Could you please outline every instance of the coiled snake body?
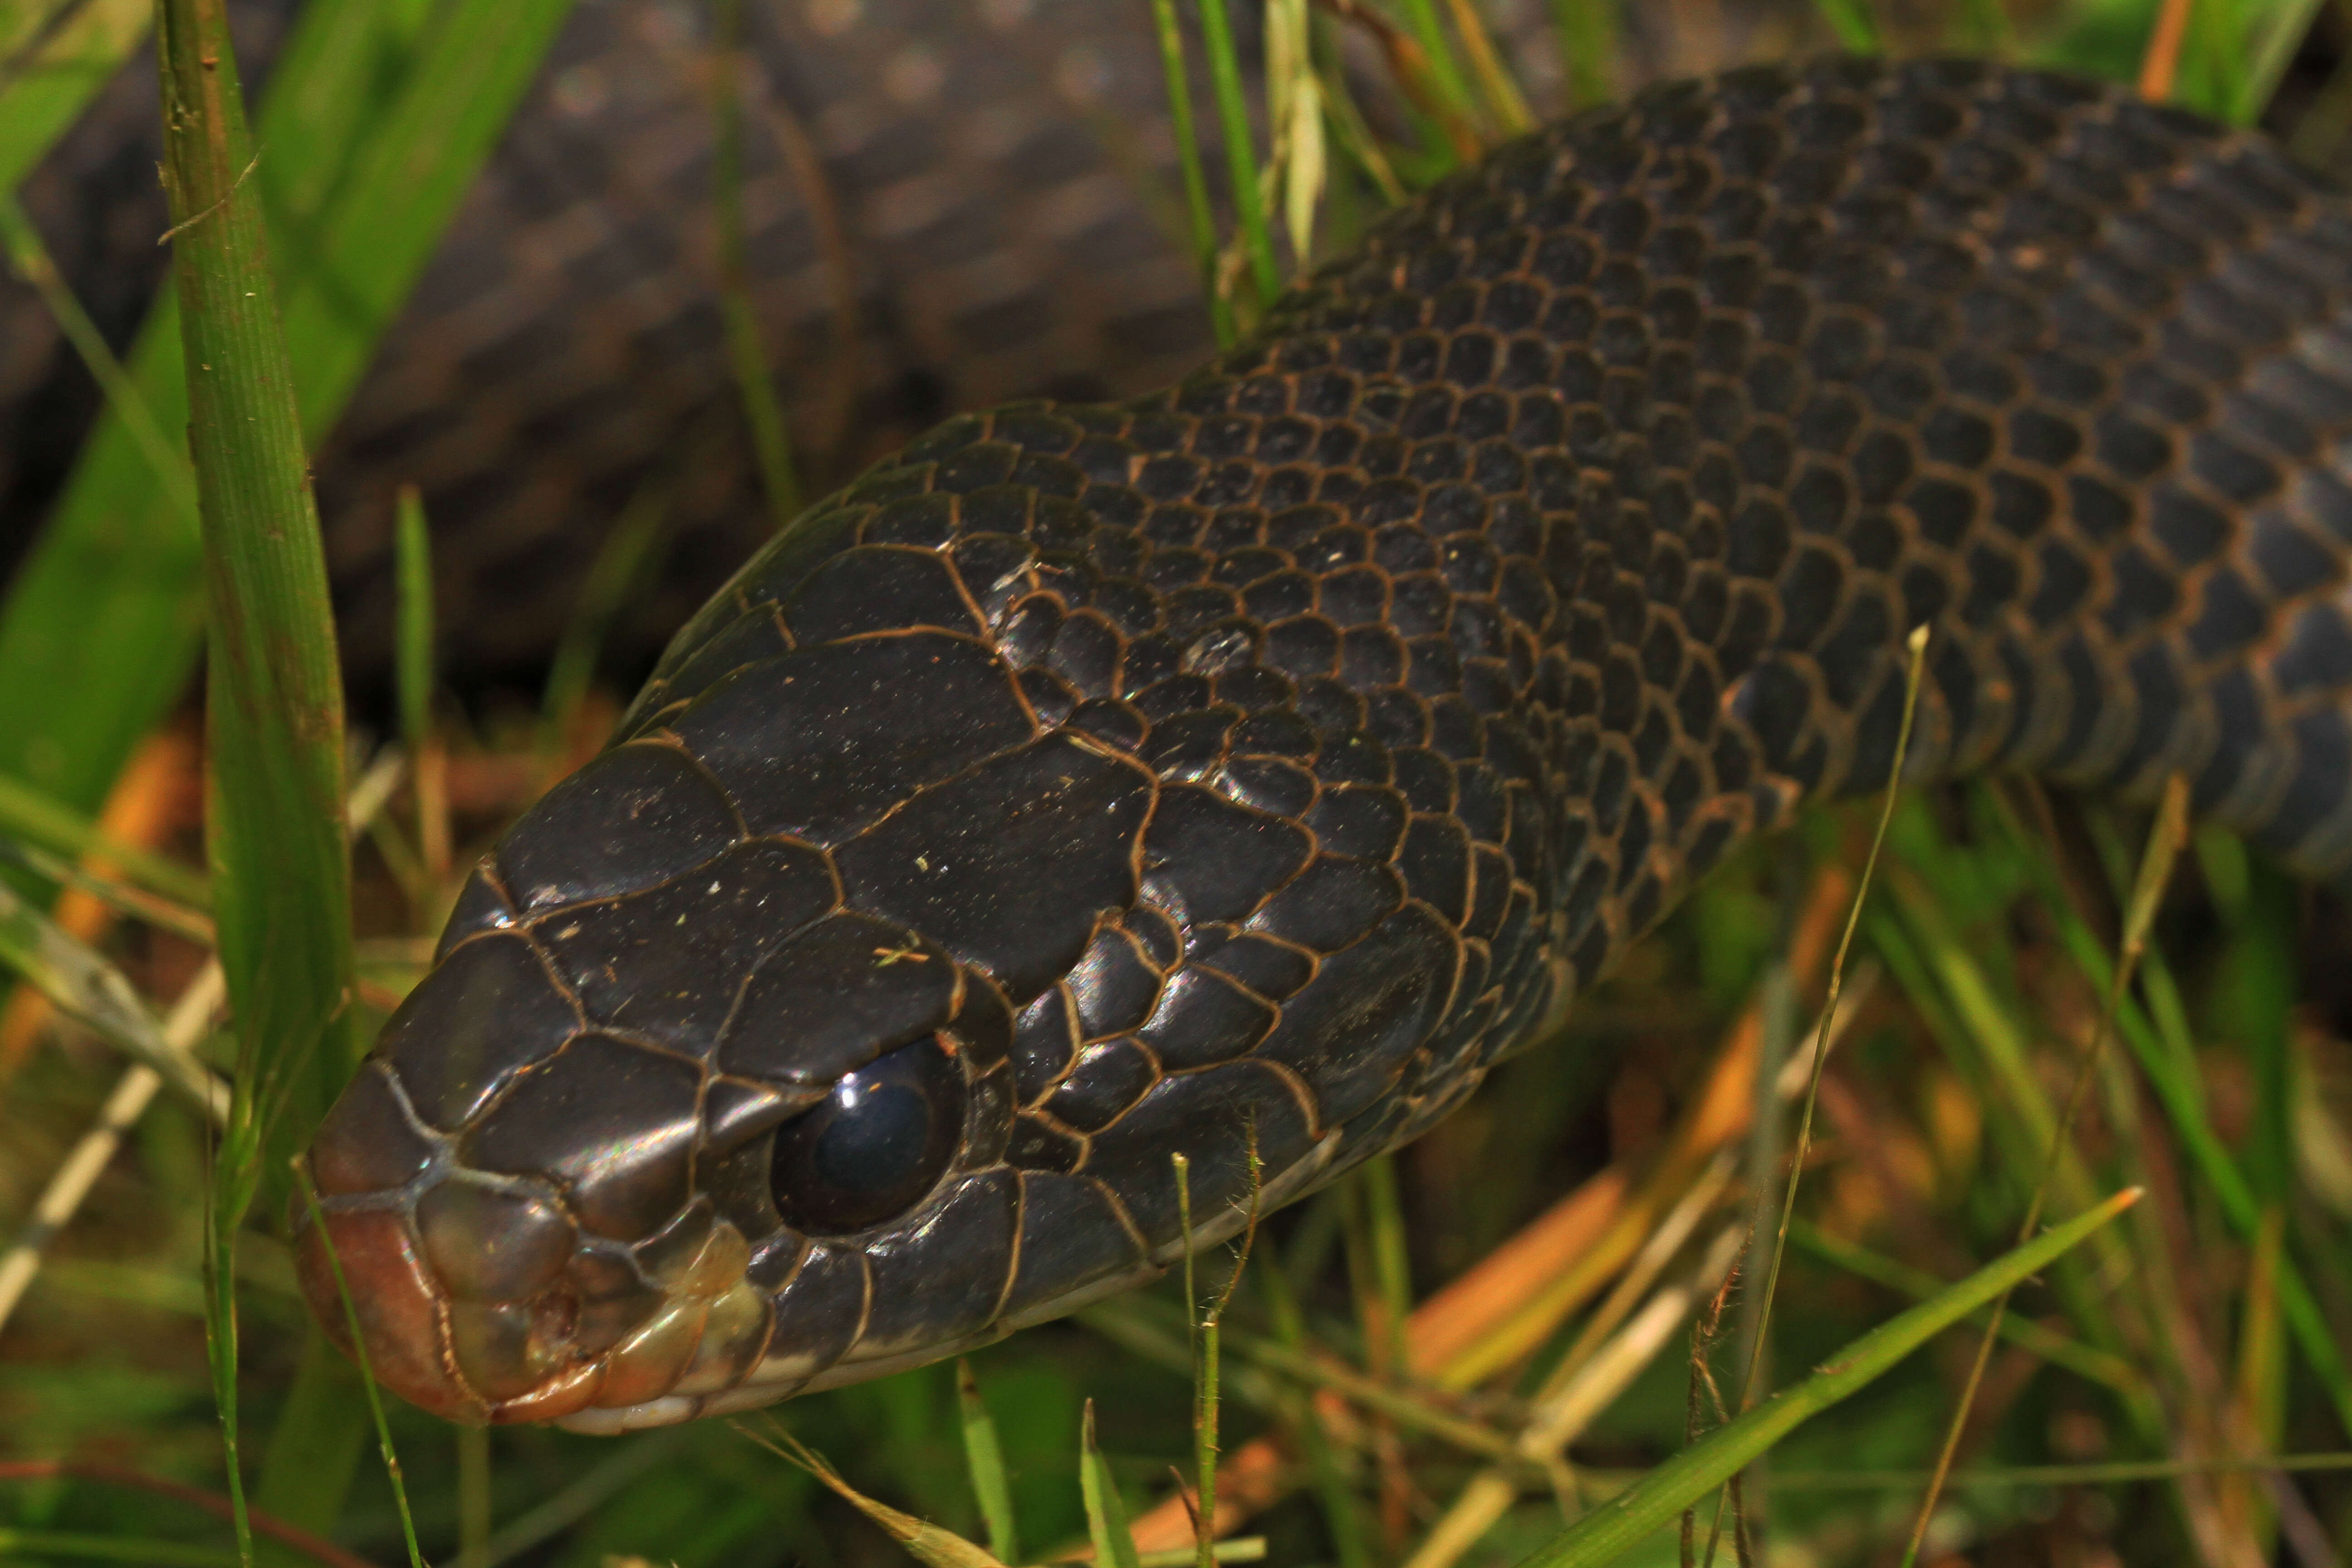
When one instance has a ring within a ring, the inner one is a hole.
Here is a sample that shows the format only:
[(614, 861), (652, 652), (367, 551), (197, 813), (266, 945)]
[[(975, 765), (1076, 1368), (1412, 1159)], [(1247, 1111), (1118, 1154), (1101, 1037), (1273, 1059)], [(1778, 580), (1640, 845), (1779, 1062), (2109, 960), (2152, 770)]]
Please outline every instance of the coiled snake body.
[[(2183, 773), (2200, 806), (2315, 877), (2352, 865), (2352, 211), (2263, 142), (2065, 79), (1955, 63), (1832, 62), (1671, 86), (1512, 144), (1419, 201), (1280, 303), (1254, 340), (1170, 392), (1118, 405), (1025, 405), (949, 422), (809, 512), (682, 631), (611, 747), (519, 823), (470, 882), (429, 973), (331, 1117), (314, 1163), (380, 1377), (447, 1414), (614, 1430), (758, 1404), (946, 1355), (1152, 1275), (1181, 1247), (1171, 1152), (1187, 1153), (1198, 1242), (1237, 1226), (1255, 1148), (1269, 1204), (1288, 1198), (1442, 1118), (1732, 846), (1806, 800), (1882, 785), (1895, 760), (1906, 630), (1933, 628), (1909, 777), (2000, 767), (2132, 791)], [(304, 1269), (330, 1324), (342, 1321), (314, 1230)]]

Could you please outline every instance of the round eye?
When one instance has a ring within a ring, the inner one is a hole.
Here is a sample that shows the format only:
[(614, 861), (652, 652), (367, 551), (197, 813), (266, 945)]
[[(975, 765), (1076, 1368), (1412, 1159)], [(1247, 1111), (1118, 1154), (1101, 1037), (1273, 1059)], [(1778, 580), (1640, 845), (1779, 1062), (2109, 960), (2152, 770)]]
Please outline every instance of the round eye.
[(839, 1080), (825, 1101), (778, 1129), (772, 1166), (772, 1193), (782, 1217), (804, 1233), (838, 1235), (861, 1230), (904, 1212), (929, 1193), (950, 1164), (962, 1135), (966, 1092), (960, 1067), (934, 1038), (901, 1047)]

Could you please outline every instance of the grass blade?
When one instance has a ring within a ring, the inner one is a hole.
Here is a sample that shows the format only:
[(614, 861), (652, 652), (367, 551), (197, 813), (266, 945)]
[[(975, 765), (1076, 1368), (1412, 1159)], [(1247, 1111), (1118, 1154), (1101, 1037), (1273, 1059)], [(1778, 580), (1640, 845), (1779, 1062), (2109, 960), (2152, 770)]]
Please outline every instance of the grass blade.
[(2129, 1189), (2042, 1235), (1851, 1343), (1801, 1383), (1783, 1391), (1652, 1471), (1527, 1559), (1521, 1568), (1596, 1568), (1615, 1559), (1751, 1462), (1795, 1427), (1868, 1385), (1927, 1340), (2036, 1273), (2138, 1201), (2138, 1189)]
[(1242, 250), (1256, 292), (1256, 309), (1262, 311), (1280, 293), (1281, 282), (1258, 174), (1250, 124), (1243, 96), (1240, 63), (1227, 10), (1229, 0), (1199, 0), (1212, 84), (1227, 158), (1232, 200), (1237, 216)]
[(392, 1487), (412, 1568), (424, 1568), (407, 1499), (403, 1472), (394, 1448), (378, 1387), (368, 1363), (363, 1331), (350, 1287), (328, 1231), (316, 1190), (306, 1167), (297, 1164), (298, 1183), (316, 1234), (320, 1237), (345, 1314), (348, 1341), (357, 1363), (367, 1406), (379, 1440), (379, 1447)]
[(1173, 0), (1152, 0), (1157, 39), (1167, 85), (1171, 124), (1179, 153), (1192, 248), (1219, 345), (1230, 346), (1237, 337), (1230, 302), (1219, 287), (1217, 274), (1218, 240), (1194, 119), (1181, 30), (1177, 22)]
[(1096, 1563), (1109, 1568), (1139, 1568), (1138, 1552), (1118, 1491), (1097, 1444), (1094, 1402), (1090, 1399), (1085, 1404), (1081, 1434), (1080, 1476), (1083, 1502)]
[(239, 1067), (226, 1134), (215, 1163), (205, 1243), (211, 1289), (208, 1341), (239, 1552), (249, 1560), (253, 1543), (238, 1455), (235, 1249), (241, 1222), (272, 1162), (265, 1152), (312, 1125), (349, 1068), (352, 979), (348, 863), (343, 833), (342, 700), (316, 512), (266, 247), (263, 217), (224, 0), (158, 0), (158, 39), (175, 267), (188, 384), (189, 438), (200, 498), (207, 606), (207, 842), (214, 875), (218, 951), (237, 1028)]
[(435, 604), (429, 531), (420, 496), (415, 485), (404, 485), (398, 495), (395, 525), (396, 608), (395, 679), (404, 743), (411, 762), (418, 845), (426, 885), (412, 890), (413, 907), (424, 908), (450, 859), (450, 836), (446, 787), (446, 759), (432, 724), (432, 703), (436, 677)]
[(769, 367), (767, 350), (751, 292), (743, 195), (744, 158), (743, 103), (741, 95), (742, 0), (718, 0), (711, 56), (713, 100), (718, 122), (713, 174), (719, 256), (721, 303), (730, 358), (773, 526), (782, 531), (802, 510), (802, 495), (782, 410)]
[(187, 363), (201, 369), (189, 382), (190, 441), (202, 503), (210, 647), (207, 662), (208, 852), (214, 865), (216, 936), (246, 1066), (240, 1091), (290, 1097), (297, 1121), (278, 1134), (289, 1142), (317, 1120), (352, 1064), (348, 1010), (352, 977), (344, 815), (342, 699), (317, 517), (269, 269), (252, 159), (221, 0), (164, 0), (160, 33), (165, 67), (168, 184), (175, 223), (175, 267)]
[(98, 862), (105, 869), (155, 894), (198, 910), (209, 908), (209, 893), (203, 876), (188, 867), (140, 847), (112, 839), (86, 816), (35, 788), (0, 773), (0, 836), (8, 836), (70, 859)]
[(958, 1394), (964, 1447), (974, 1493), (987, 1529), (991, 1552), (1001, 1563), (1019, 1562), (1012, 1495), (996, 1426), (984, 1403), (968, 1361), (959, 1359), (957, 1365)]

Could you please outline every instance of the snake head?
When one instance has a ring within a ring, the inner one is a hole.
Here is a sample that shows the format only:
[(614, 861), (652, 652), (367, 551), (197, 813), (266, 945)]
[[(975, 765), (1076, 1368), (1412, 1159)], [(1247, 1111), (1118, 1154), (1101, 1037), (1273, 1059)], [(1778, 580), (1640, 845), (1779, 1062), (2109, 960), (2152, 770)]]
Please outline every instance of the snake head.
[(1060, 1200), (1052, 1172), (1014, 1168), (1013, 998), (1051, 989), (1133, 900), (1152, 775), (1110, 748), (1040, 724), (1003, 661), (974, 640), (928, 632), (846, 641), (754, 661), (590, 763), (521, 818), (467, 884), (436, 956), (321, 1128), (311, 1158), (326, 1224), (301, 1226), (305, 1287), (331, 1331), (346, 1325), (338, 1265), (375, 1376), (416, 1404), (456, 1418), (620, 1428), (757, 1404), (948, 1354), (1153, 1269), (1123, 1220)]
[[(1069, 448), (1079, 426), (1035, 408), (948, 425), (784, 534), (682, 634), (608, 748), (514, 826), (461, 894), (437, 958), (322, 1129), (313, 1153), (327, 1222), (302, 1235), (309, 1292), (331, 1330), (345, 1320), (331, 1263), (339, 1258), (376, 1375), (419, 1404), (459, 1416), (615, 1429), (752, 1405), (945, 1356), (1124, 1288), (1440, 1116), (1567, 991), (1543, 899), (1568, 876), (1547, 864), (1533, 742), (1459, 699), (1389, 688), (1390, 731), (1336, 675), (1280, 669), (1234, 590), (1201, 583), (1167, 595), (1010, 531), (1033, 509), (1037, 535), (1084, 540), (1097, 522), (1065, 498), (1003, 482), (1024, 440)], [(1307, 580), (1268, 547), (1240, 552), (1296, 608)], [(1302, 612), (1299, 662), (1337, 660), (1338, 630)], [(1333, 602), (1372, 615), (1378, 568), (1357, 566)], [(1393, 680), (1404, 644), (1372, 626), (1365, 668)], [(1199, 574), (1206, 557), (1182, 550), (1170, 570)]]

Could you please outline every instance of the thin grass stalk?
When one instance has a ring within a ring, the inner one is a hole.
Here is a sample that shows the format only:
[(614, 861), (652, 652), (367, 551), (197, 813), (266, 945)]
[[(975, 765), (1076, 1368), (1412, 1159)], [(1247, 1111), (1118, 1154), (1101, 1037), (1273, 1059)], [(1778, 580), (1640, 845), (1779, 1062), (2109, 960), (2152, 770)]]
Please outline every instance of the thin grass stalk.
[(1213, 1568), (1215, 1562), (1215, 1521), (1222, 1325), (1246, 1264), (1256, 1234), (1262, 1186), (1262, 1171), (1254, 1121), (1249, 1127), (1248, 1157), (1250, 1196), (1241, 1238), (1229, 1276), (1200, 1325), (1200, 1363), (1196, 1377), (1196, 1491), (1198, 1499), (1197, 1568)]
[(1232, 199), (1238, 224), (1241, 249), (1256, 293), (1256, 308), (1261, 311), (1276, 298), (1282, 289), (1268, 219), (1259, 183), (1253, 138), (1244, 97), (1239, 60), (1226, 7), (1230, 0), (1198, 0), (1213, 95), (1227, 158)]
[(1295, 266), (1303, 272), (1311, 263), (1317, 219), (1323, 205), (1328, 162), (1324, 134), (1326, 113), (1322, 100), (1322, 79), (1315, 66), (1307, 0), (1267, 0), (1265, 16), (1266, 94), (1273, 148), (1265, 174), (1269, 200), (1277, 195)]
[(73, 859), (101, 862), (107, 871), (191, 910), (200, 912), (210, 907), (209, 890), (201, 873), (183, 864), (114, 837), (86, 815), (30, 786), (0, 774), (0, 834)]
[(411, 1568), (425, 1568), (407, 1498), (404, 1474), (396, 1454), (367, 1353), (364, 1334), (354, 1299), (328, 1228), (316, 1188), (305, 1163), (295, 1162), (298, 1184), (311, 1224), (322, 1245), (345, 1314), (349, 1343), (359, 1368), (368, 1409), (376, 1432), (380, 1453), (391, 1485)]
[(1178, 150), (1192, 254), (1211, 314), (1214, 332), (1220, 346), (1231, 346), (1237, 337), (1231, 304), (1217, 286), (1219, 239), (1208, 192), (1192, 105), (1181, 30), (1177, 20), (1173, 0), (1152, 0), (1157, 39), (1167, 86), (1171, 123)]
[(415, 484), (405, 484), (398, 491), (395, 512), (396, 608), (395, 680), (404, 742), (411, 762), (418, 847), (427, 884), (445, 874), (451, 856), (445, 759), (432, 723), (433, 695), (436, 679), (435, 599), (429, 532), (421, 497)]
[[(1340, 1471), (1338, 1456), (1318, 1412), (1313, 1395), (1302, 1390), (1294, 1396), (1286, 1412), (1306, 1457), (1339, 1568), (1372, 1568), (1363, 1522), (1354, 1492)], [(1283, 1264), (1278, 1260), (1255, 1275), (1275, 1333), (1275, 1343), (1286, 1355), (1306, 1362), (1307, 1342), (1305, 1321)]]
[(100, 387), (108, 405), (121, 419), (173, 506), (193, 525), (198, 512), (195, 488), (186, 451), (165, 435), (148, 402), (58, 272), (37, 228), (12, 190), (0, 189), (0, 240), (4, 238), (13, 268), (38, 292), (50, 315)]
[[(1737, 1406), (1743, 1413), (1753, 1405), (1762, 1365), (1794, 1207), (1811, 1143), (1819, 1095), (1844, 980), (1845, 967), (1894, 814), (1915, 721), (1930, 629), (1924, 622), (1908, 635), (1904, 703), (1885, 795), (1842, 932), (1832, 959), (1827, 999), (1822, 1015), (1762, 1290), (1752, 1324), (1742, 1324), (1745, 1352)], [(1723, 1500), (1718, 1498), (1704, 1557), (1710, 1568), (1717, 1553), (1724, 1515)], [(1769, 1104), (1759, 1104), (1757, 1115), (1759, 1127), (1771, 1113)], [(1757, 1171), (1759, 1183), (1768, 1173)]]
[(561, 758), (575, 720), (593, 685), (596, 666), (607, 636), (632, 587), (650, 566), (667, 521), (673, 490), (670, 478), (657, 475), (640, 483), (593, 556), (573, 609), (551, 657), (541, 702), (541, 751), (548, 758)]
[[(2127, 1485), (2193, 1476), (2241, 1473), (2320, 1474), (2352, 1471), (2352, 1451), (2317, 1454), (2218, 1456), (2195, 1458), (2160, 1458), (2009, 1467), (1975, 1467), (1952, 1470), (1947, 1479), (1947, 1490), (1969, 1488), (2004, 1488)], [(1923, 1484), (1930, 1472), (1916, 1469), (1895, 1470), (1843, 1469), (1833, 1471), (1782, 1471), (1780, 1484), (1795, 1490), (1820, 1491), (1911, 1489)]]
[[(2038, 1225), (2066, 1143), (2095, 1076), (2132, 971), (2146, 945), (2147, 933), (2179, 849), (2186, 840), (2189, 792), (2184, 775), (2170, 775), (2127, 908), (2115, 973), (2090, 1043), (2079, 1058), (2070, 1090), (2020, 1228), (2021, 1244), (2031, 1239)], [(2011, 1291), (2005, 1288), (1992, 1300), (1991, 1314), (1947, 1431), (1906, 1548), (1902, 1568), (1913, 1568), (1963, 1433), (1968, 1413), (1987, 1368)]]
[(490, 1431), (485, 1426), (460, 1426), (456, 1428), (458, 1550), (456, 1568), (490, 1568), (490, 1545), (493, 1536)]
[(306, 1126), (323, 1111), (326, 1092), (346, 1067), (351, 984), (348, 869), (341, 830), (342, 706), (317, 522), (266, 251), (251, 150), (222, 0), (158, 0), (158, 47), (184, 361), (189, 366), (189, 432), (202, 512), (211, 647), (207, 667), (208, 837), (224, 973), (238, 1026), (239, 1062), (227, 1129), (209, 1173), (205, 1260), (208, 1281), (208, 1344), (240, 1558), (253, 1552), (238, 1446), (235, 1255), (238, 1228), (263, 1180), (273, 1108), (294, 1100)]
[(742, 34), (742, 0), (716, 0), (710, 68), (711, 92), (717, 124), (713, 175), (719, 264), (719, 294), (730, 358), (773, 528), (781, 532), (801, 510), (803, 502), (782, 410), (769, 367), (766, 345), (751, 297), (743, 190), (745, 179)]
[[(0, 1461), (0, 1480), (42, 1484), (61, 1481), (87, 1482), (139, 1491), (175, 1501), (225, 1522), (231, 1517), (226, 1500), (216, 1493), (103, 1461), (42, 1459)], [(325, 1568), (373, 1568), (369, 1563), (321, 1538), (256, 1510), (250, 1514), (257, 1535), (268, 1537)], [(223, 1561), (235, 1561), (229, 1553), (223, 1552)]]
[(1477, 102), (1435, 6), (1435, 0), (1401, 0), (1406, 25), (1422, 49), (1430, 79), (1453, 113), (1471, 122), (1480, 120)]
[(1915, 721), (1930, 628), (1925, 623), (1909, 633), (1904, 705), (1884, 801), (1846, 921), (1832, 960), (1827, 997), (1820, 1021), (1789, 1173), (1775, 1229), (1773, 1247), (1765, 1278), (1762, 1306), (1742, 1377), (1738, 1408), (1749, 1408), (1786, 1249), (1787, 1236), (1811, 1143), (1822, 1082), (1851, 951), (1893, 816)]

